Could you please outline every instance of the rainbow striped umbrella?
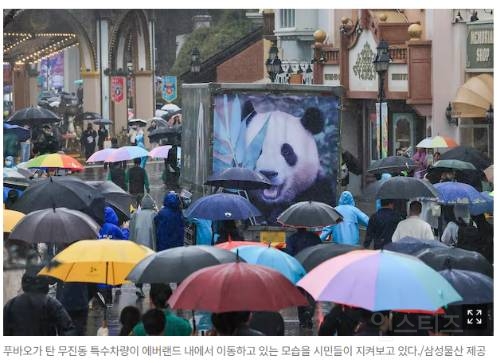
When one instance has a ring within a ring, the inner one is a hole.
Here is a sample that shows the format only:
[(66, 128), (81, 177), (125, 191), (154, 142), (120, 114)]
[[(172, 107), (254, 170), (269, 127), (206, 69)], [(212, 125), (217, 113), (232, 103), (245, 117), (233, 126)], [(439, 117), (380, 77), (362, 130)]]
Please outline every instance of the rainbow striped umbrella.
[(417, 144), (416, 148), (427, 148), (431, 149), (436, 148), (452, 148), (458, 146), (457, 142), (453, 139), (449, 137), (437, 136), (433, 136), (435, 137), (430, 137), (426, 138)]
[(80, 171), (85, 168), (74, 158), (68, 155), (56, 153), (41, 155), (28, 161), (25, 166), (27, 168), (50, 168), (65, 169), (75, 171)]
[(461, 297), (445, 278), (414, 256), (383, 250), (358, 250), (327, 260), (312, 270), (296, 284), (309, 292), (318, 301), (329, 301), (342, 304), (359, 307), (372, 311), (397, 310), (419, 310), (434, 311), (450, 303), (461, 301)]

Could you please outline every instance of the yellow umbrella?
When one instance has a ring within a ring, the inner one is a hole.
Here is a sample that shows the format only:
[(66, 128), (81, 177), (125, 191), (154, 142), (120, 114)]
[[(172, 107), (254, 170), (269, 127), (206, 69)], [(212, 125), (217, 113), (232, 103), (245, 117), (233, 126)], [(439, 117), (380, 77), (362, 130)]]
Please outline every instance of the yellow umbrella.
[(53, 277), (66, 282), (80, 282), (103, 283), (111, 285), (117, 285), (126, 282), (125, 278), (136, 264), (141, 260), (155, 251), (131, 241), (119, 240), (102, 239), (100, 240), (83, 240), (74, 243), (55, 256), (50, 263), (39, 272), (40, 275), (45, 275)]
[(4, 209), (3, 216), (3, 231), (9, 233), (11, 232), (14, 227), (25, 215), (26, 214), (16, 211), (12, 210)]

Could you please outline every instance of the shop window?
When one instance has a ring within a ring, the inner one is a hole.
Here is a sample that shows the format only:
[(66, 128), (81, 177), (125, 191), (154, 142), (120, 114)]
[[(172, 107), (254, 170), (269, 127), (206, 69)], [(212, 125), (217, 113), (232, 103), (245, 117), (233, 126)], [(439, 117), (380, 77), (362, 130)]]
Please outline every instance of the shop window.
[(492, 146), (490, 140), (490, 130), (489, 125), (485, 124), (479, 124), (475, 123), (471, 120), (462, 119), (460, 125), (459, 131), (460, 139), (460, 145), (473, 147), (482, 152), (486, 154), (490, 157), (492, 157)]
[(395, 113), (393, 116), (393, 130), (392, 147), (395, 155), (409, 155), (411, 156), (414, 152), (415, 139), (414, 130), (414, 115), (409, 113)]

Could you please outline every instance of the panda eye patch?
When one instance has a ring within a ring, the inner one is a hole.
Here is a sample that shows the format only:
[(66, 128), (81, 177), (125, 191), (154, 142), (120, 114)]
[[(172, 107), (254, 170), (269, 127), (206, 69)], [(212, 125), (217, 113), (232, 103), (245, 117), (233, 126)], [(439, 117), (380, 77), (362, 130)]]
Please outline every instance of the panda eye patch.
[(288, 143), (284, 143), (281, 148), (281, 153), (285, 160), (290, 166), (294, 166), (297, 162), (297, 156), (294, 151), (293, 147), (289, 144)]

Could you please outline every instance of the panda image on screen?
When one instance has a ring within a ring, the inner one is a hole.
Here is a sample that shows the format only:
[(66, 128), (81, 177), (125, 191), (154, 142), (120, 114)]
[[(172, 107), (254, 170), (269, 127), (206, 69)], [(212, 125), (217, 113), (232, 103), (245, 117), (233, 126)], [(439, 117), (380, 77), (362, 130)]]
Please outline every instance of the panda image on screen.
[(283, 111), (274, 111), (262, 113), (253, 112), (247, 120), (246, 139), (248, 144), (262, 128), (268, 119), (268, 124), (260, 155), (256, 161), (255, 170), (261, 173), (269, 179), (274, 186), (267, 189), (256, 190), (250, 192), (251, 200), (262, 213), (268, 224), (277, 224), (276, 219), (280, 213), (294, 203), (309, 200), (321, 201), (330, 204), (336, 199), (331, 186), (331, 180), (325, 179), (321, 164), (316, 141), (313, 135), (322, 132), (324, 125), (323, 115), (319, 109), (312, 107), (305, 110), (301, 118)]

